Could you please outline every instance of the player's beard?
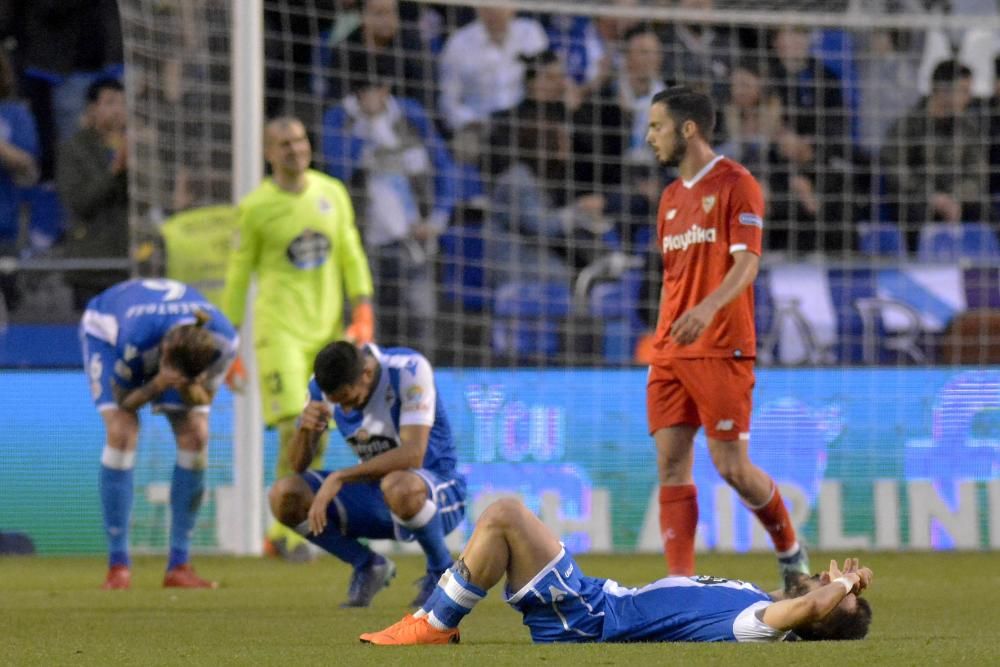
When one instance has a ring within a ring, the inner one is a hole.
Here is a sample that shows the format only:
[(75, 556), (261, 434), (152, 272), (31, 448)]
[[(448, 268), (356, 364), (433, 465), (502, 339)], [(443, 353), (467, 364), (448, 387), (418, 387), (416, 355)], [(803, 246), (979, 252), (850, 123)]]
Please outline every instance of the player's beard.
[(679, 129), (675, 134), (675, 142), (669, 155), (660, 160), (661, 166), (672, 167), (677, 167), (682, 160), (687, 150), (687, 141)]

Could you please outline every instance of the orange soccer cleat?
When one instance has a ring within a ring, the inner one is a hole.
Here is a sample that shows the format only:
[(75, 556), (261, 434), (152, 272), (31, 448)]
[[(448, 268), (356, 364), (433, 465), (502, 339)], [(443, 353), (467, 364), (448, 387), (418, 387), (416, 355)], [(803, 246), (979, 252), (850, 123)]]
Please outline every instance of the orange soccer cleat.
[(116, 565), (109, 568), (106, 578), (101, 588), (105, 590), (125, 590), (130, 588), (130, 581), (131, 577), (128, 565)]
[(400, 621), (379, 632), (362, 634), (360, 638), (361, 642), (377, 645), (420, 645), (443, 644), (457, 644), (460, 640), (460, 634), (457, 628), (442, 630), (437, 629), (428, 622), (427, 617), (415, 618), (411, 615), (407, 615)]
[(168, 588), (203, 588), (214, 589), (219, 587), (217, 582), (205, 580), (198, 576), (189, 564), (183, 564), (170, 569), (165, 574), (163, 582), (163, 587)]
[(373, 643), (371, 639), (379, 635), (395, 632), (400, 627), (414, 623), (419, 620), (412, 614), (406, 614), (400, 621), (380, 631), (365, 633), (361, 634), (359, 638), (363, 643)]

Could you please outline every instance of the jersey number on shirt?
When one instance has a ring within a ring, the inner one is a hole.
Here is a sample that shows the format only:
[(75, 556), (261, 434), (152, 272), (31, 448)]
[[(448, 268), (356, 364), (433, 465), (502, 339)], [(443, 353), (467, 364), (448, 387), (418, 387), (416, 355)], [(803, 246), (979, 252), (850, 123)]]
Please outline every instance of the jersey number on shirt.
[(170, 301), (177, 300), (183, 297), (188, 287), (182, 283), (173, 280), (165, 279), (147, 279), (142, 281), (142, 286), (150, 290), (164, 292), (163, 301)]

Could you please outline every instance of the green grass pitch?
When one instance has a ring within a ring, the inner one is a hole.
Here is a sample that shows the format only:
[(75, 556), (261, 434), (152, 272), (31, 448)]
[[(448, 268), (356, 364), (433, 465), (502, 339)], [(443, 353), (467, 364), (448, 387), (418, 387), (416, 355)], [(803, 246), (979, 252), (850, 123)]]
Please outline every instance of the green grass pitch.
[[(952, 554), (860, 554), (876, 573), (870, 596), (874, 610), (873, 632), (864, 642), (762, 645), (650, 644), (628, 645), (532, 645), (518, 615), (505, 606), (497, 588), (462, 624), (462, 642), (459, 646), (386, 648), (361, 645), (356, 636), (400, 619), (415, 591), (410, 582), (420, 575), (421, 561), (413, 557), (398, 557), (399, 577), (365, 610), (342, 610), (338, 606), (346, 591), (348, 569), (327, 556), (315, 564), (297, 565), (263, 559), (203, 557), (196, 560), (200, 573), (223, 582), (216, 591), (177, 591), (160, 589), (164, 558), (141, 557), (133, 567), (133, 589), (121, 593), (97, 590), (104, 573), (103, 558), (0, 558), (0, 665), (431, 665), (435, 664), (522, 665), (533, 663), (579, 665), (788, 665), (1000, 665), (1000, 556), (988, 553)], [(627, 585), (644, 584), (662, 575), (663, 565), (659, 556), (583, 556), (577, 559), (588, 574), (612, 577)], [(777, 578), (773, 557), (758, 555), (700, 555), (698, 572), (745, 579), (772, 586)], [(813, 567), (826, 561), (815, 553)]]

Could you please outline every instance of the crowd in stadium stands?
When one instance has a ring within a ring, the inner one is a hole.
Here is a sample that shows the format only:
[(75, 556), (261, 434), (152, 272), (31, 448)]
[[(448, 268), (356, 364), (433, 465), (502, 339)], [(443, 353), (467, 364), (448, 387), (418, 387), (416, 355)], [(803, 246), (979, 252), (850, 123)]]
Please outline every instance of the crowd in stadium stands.
[[(390, 338), (429, 340), (442, 294), (451, 294), (443, 276), (483, 294), (512, 283), (558, 282), (571, 290), (586, 268), (619, 251), (640, 260), (609, 265), (613, 274), (640, 263), (655, 267), (653, 216), (662, 187), (673, 176), (657, 166), (644, 142), (649, 101), (656, 92), (681, 81), (712, 93), (718, 105), (715, 145), (720, 152), (747, 165), (765, 188), (768, 205), (765, 248), (772, 257), (871, 252), (862, 223), (886, 224), (901, 239), (902, 255), (917, 254), (925, 222), (996, 224), (1000, 186), (1000, 43), (976, 30), (813, 30), (791, 25), (774, 28), (651, 22), (622, 18), (518, 13), (499, 4), (478, 9), (394, 0), (265, 1), (266, 113), (295, 113), (317, 136), (317, 167), (345, 181), (353, 196), (375, 275), (381, 326)], [(106, 119), (116, 89), (89, 90), (94, 81), (121, 75), (121, 38), (114, 0), (89, 0), (51, 11), (44, 1), (4, 3), (0, 20), (19, 89), (0, 87), (0, 255), (123, 256), (128, 156), (122, 139), (125, 123)], [(995, 3), (868, 0), (871, 11), (996, 13)], [(0, 273), (8, 308), (31, 281)], [(67, 273), (77, 308), (91, 288)], [(681, 8), (709, 10), (714, 0), (676, 0)], [(485, 270), (448, 269), (449, 262), (484, 262)], [(656, 285), (641, 280), (641, 300), (654, 301)], [(478, 310), (489, 297), (459, 298), (458, 303)], [(644, 0), (608, 0), (618, 6), (641, 6)], [(161, 206), (168, 213), (184, 204), (175, 200)], [(79, 244), (83, 234), (98, 245)]]

